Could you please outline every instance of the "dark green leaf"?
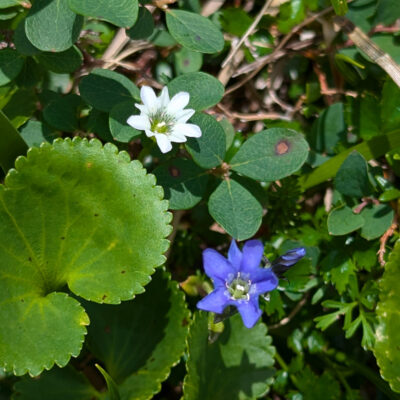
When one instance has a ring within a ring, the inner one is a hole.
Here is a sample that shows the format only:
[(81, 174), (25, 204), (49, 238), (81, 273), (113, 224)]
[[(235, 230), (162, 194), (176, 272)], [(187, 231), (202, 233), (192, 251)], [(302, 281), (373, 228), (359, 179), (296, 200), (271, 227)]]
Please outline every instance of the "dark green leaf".
[(88, 76), (83, 77), (79, 85), (80, 93), (83, 99), (89, 104), (101, 111), (105, 111), (109, 112), (116, 104), (129, 100), (133, 102), (135, 100), (140, 101), (140, 97), (139, 90), (135, 84), (125, 76), (113, 71), (104, 69), (94, 69)]
[(378, 0), (377, 8), (376, 9), (376, 13), (374, 17), (374, 25), (380, 24), (389, 25), (393, 24), (400, 17), (400, 13), (399, 4), (397, 0)]
[(167, 27), (170, 33), (181, 45), (191, 50), (206, 53), (215, 53), (221, 51), (224, 45), (224, 39), (222, 34), (215, 24), (214, 24), (208, 19), (198, 14), (181, 10), (168, 10), (166, 16)]
[(110, 22), (115, 25), (122, 27), (129, 28), (133, 26), (136, 21), (138, 14), (138, 0), (84, 0), (86, 1), (78, 0), (68, 0), (68, 3), (71, 9), (78, 14), (90, 17), (94, 17), (100, 19)]
[(202, 132), (202, 136), (199, 138), (188, 138), (186, 148), (198, 165), (204, 168), (212, 168), (222, 164), (224, 156), (225, 156), (226, 148), (225, 134), (220, 124), (210, 115), (200, 113), (195, 115), (190, 119), (191, 123), (199, 126)]
[(224, 93), (224, 88), (220, 81), (210, 75), (203, 72), (194, 72), (181, 75), (168, 83), (169, 94), (172, 96), (179, 92), (184, 91), (190, 93), (190, 101), (187, 107), (200, 111), (213, 106), (219, 102), (222, 98)]
[(70, 73), (75, 71), (81, 66), (83, 59), (82, 53), (80, 51), (76, 46), (74, 46), (64, 51), (56, 53), (50, 52), (43, 52), (37, 55), (36, 54), (36, 59), (47, 69), (57, 73)]
[(37, 54), (41, 51), (33, 45), (28, 39), (26, 35), (25, 29), (25, 25), (26, 19), (23, 19), (19, 24), (15, 30), (14, 33), (14, 43), (17, 51), (22, 54), (28, 56), (32, 56)]
[(113, 379), (100, 365), (96, 364), (96, 367), (100, 372), (103, 376), (106, 382), (108, 390), (107, 396), (109, 400), (120, 400), (120, 396), (119, 392), (118, 387)]
[(251, 178), (266, 181), (272, 181), (283, 178), (290, 175), (301, 167), (308, 157), (309, 147), (302, 134), (290, 129), (280, 128), (270, 128), (254, 135), (243, 144), (231, 161), (231, 165), (232, 169)]
[(193, 207), (201, 200), (204, 195), (209, 176), (206, 171), (199, 167), (190, 160), (181, 158), (177, 158), (166, 163), (156, 168), (153, 172), (157, 179), (157, 183), (163, 187), (165, 193), (165, 197), (169, 202), (169, 208), (174, 210), (179, 209), (188, 209)]
[(386, 133), (398, 129), (400, 125), (400, 110), (398, 106), (400, 99), (400, 88), (389, 78), (385, 83), (382, 92), (381, 107), (381, 111), (382, 131)]
[(15, 78), (16, 78), (22, 69), (24, 62), (23, 58), (17, 51), (8, 48), (0, 50), (0, 87), (8, 83)]
[(138, 110), (135, 106), (133, 101), (131, 100), (116, 104), (111, 110), (109, 120), (109, 125), (110, 131), (114, 139), (119, 142), (128, 143), (134, 138), (140, 135), (143, 132), (133, 128), (127, 124), (127, 121), (130, 116), (138, 114)]
[(337, 236), (345, 235), (354, 231), (360, 228), (364, 225), (364, 218), (359, 214), (355, 214), (349, 206), (343, 205), (330, 211), (327, 222), (329, 234)]
[(231, 236), (238, 240), (244, 240), (254, 235), (257, 231), (261, 224), (262, 216), (262, 208), (260, 204), (252, 194), (241, 185), (232, 179), (227, 179), (222, 182), (211, 195), (208, 204), (208, 208), (211, 215)]
[(7, 117), (15, 128), (18, 128), (22, 125), (33, 115), (36, 110), (37, 106), (37, 98), (33, 89), (19, 89), (13, 94), (7, 103), (2, 110)]
[(367, 240), (371, 240), (379, 237), (383, 235), (393, 222), (394, 212), (390, 205), (384, 204), (377, 205), (369, 205), (363, 209), (360, 215), (364, 218), (365, 223), (361, 230), (361, 236)]
[(153, 33), (154, 29), (154, 22), (152, 14), (144, 7), (140, 7), (137, 20), (133, 27), (126, 31), (127, 35), (134, 40), (145, 39), (149, 37)]
[(29, 12), (26, 18), (25, 25), (25, 29), (27, 37), (34, 46), (43, 51), (60, 52), (66, 50), (72, 46), (78, 38), (83, 24), (83, 18), (71, 11), (68, 5), (68, 0), (36, 0)]
[(338, 171), (335, 178), (335, 187), (341, 194), (352, 197), (360, 198), (371, 194), (371, 187), (368, 175), (368, 167), (366, 161), (362, 155), (356, 151), (349, 154), (345, 161), (343, 162)]
[(21, 127), (20, 132), (21, 137), (25, 140), (29, 147), (38, 147), (44, 142), (52, 142), (58, 135), (52, 131), (51, 128), (39, 121), (30, 120), (25, 126)]

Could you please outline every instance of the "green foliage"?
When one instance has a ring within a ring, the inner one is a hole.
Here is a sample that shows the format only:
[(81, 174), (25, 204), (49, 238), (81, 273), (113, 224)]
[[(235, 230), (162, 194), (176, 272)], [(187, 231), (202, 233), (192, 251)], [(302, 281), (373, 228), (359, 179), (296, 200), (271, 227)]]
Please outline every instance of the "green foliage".
[(234, 316), (226, 323), (223, 331), (218, 341), (212, 344), (208, 344), (208, 318), (205, 313), (201, 312), (195, 316), (188, 342), (188, 352), (187, 375), (183, 386), (185, 400), (191, 400), (211, 398), (216, 400), (229, 398), (234, 399), (250, 399), (257, 398), (267, 393), (274, 371), (273, 367), (275, 349), (271, 344), (271, 338), (267, 334), (266, 325), (259, 324), (254, 328), (249, 330), (244, 327), (238, 315)]
[(17, 51), (10, 49), (4, 49), (0, 51), (0, 87), (15, 79), (22, 69), (23, 65), (23, 58), (19, 55)]
[[(0, 331), (0, 360), (2, 367), (21, 375), (27, 372), (35, 376), (45, 368), (49, 369), (54, 363), (64, 367), (71, 357), (79, 354), (89, 319), (77, 300), (61, 292), (66, 284), (73, 293), (89, 300), (114, 304), (130, 299), (143, 291), (143, 286), (148, 283), (155, 267), (164, 261), (162, 254), (169, 244), (163, 239), (169, 232), (166, 204), (162, 201), (160, 188), (154, 186), (154, 177), (146, 175), (139, 162), (130, 163), (126, 154), (118, 152), (114, 146), (108, 145), (103, 149), (98, 141), (87, 142), (77, 139), (73, 141), (56, 141), (53, 146), (48, 144), (29, 150), (27, 158), (18, 158), (15, 170), (10, 171), (1, 190), (1, 236), (11, 247), (1, 246), (2, 262), (0, 315), (3, 321), (8, 321)], [(121, 205), (124, 200), (127, 205), (124, 211), (112, 201), (116, 195)], [(145, 253), (140, 250), (148, 240)], [(31, 340), (35, 341), (36, 346), (30, 346)]]

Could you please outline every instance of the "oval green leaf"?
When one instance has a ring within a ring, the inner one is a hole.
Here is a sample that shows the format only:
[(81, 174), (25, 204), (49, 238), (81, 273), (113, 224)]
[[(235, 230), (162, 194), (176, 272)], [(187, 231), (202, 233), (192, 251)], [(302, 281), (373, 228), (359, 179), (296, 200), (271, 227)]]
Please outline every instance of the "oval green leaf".
[(297, 171), (304, 163), (308, 157), (309, 147), (302, 134), (290, 129), (282, 128), (272, 128), (256, 134), (249, 138), (241, 147), (231, 161), (231, 165), (232, 169), (253, 179), (265, 181), (272, 181), (284, 178)]
[(0, 87), (8, 83), (15, 78), (16, 78), (21, 71), (24, 63), (24, 58), (16, 51), (12, 49), (7, 48), (0, 51)]
[(163, 187), (165, 194), (165, 198), (169, 200), (169, 208), (174, 210), (183, 209), (189, 209), (196, 205), (202, 198), (205, 192), (209, 176), (205, 171), (190, 160), (181, 158), (177, 158), (169, 161), (158, 167), (153, 172), (157, 179), (157, 183)]
[(57, 139), (52, 145), (45, 143), (39, 148), (30, 149), (27, 156), (18, 158), (15, 169), (10, 171), (0, 189), (0, 321), (0, 367), (19, 375), (26, 373), (37, 376), (44, 368), (49, 369), (55, 364), (65, 366), (70, 358), (79, 354), (89, 319), (78, 301), (62, 292), (67, 287), (76, 295), (95, 302), (116, 304), (142, 293), (156, 267), (164, 262), (168, 241), (164, 238), (170, 233), (170, 214), (166, 213), (168, 202), (162, 200), (162, 188), (155, 186), (155, 177), (147, 174), (138, 161), (131, 162), (127, 153), (119, 153), (115, 146), (108, 144), (103, 148), (98, 140), (87, 141), (77, 137), (73, 141)]
[(339, 207), (334, 209), (329, 213), (327, 222), (329, 234), (337, 236), (345, 235), (356, 230), (360, 228), (364, 225), (364, 218), (359, 214), (355, 214), (350, 207), (343, 205)]
[(113, 71), (104, 69), (94, 69), (89, 75), (83, 77), (79, 85), (80, 94), (87, 103), (101, 111), (110, 112), (113, 107), (117, 104), (129, 100), (133, 101), (135, 100), (140, 101), (140, 97), (139, 90), (136, 85), (125, 76)]
[(222, 164), (226, 151), (226, 138), (225, 133), (221, 125), (211, 116), (207, 114), (195, 114), (190, 121), (192, 123), (199, 126), (202, 132), (202, 136), (199, 138), (189, 138), (186, 144), (186, 148), (198, 165), (204, 168), (212, 168)]
[(219, 224), (233, 237), (238, 240), (244, 240), (254, 235), (260, 227), (262, 219), (262, 207), (255, 197), (245, 188), (233, 179), (223, 181), (211, 195), (208, 204), (208, 208), (211, 215), (215, 220)]
[(256, 399), (267, 393), (275, 371), (273, 367), (274, 361), (275, 349), (272, 345), (272, 338), (267, 335), (267, 328), (261, 322), (251, 329), (245, 328), (239, 315), (235, 315), (225, 322), (225, 329), (215, 343), (209, 344), (208, 339), (208, 313), (201, 312), (196, 314), (190, 332), (188, 343), (188, 350), (187, 373), (183, 388), (185, 400), (203, 400), (207, 399), (218, 400), (234, 399), (247, 400)]
[(400, 290), (400, 241), (397, 241), (395, 247), (390, 256), (388, 261), (385, 266), (385, 271), (380, 282), (380, 300), (377, 307), (378, 323), (375, 336), (375, 341), (374, 354), (381, 371), (381, 375), (390, 385), (393, 391), (400, 393), (400, 349), (399, 345), (400, 339), (400, 298), (398, 294)]
[(377, 205), (369, 205), (363, 209), (360, 215), (364, 218), (365, 222), (361, 230), (361, 236), (368, 240), (372, 240), (382, 236), (392, 223), (394, 215), (394, 210), (387, 204), (379, 204)]
[(138, 110), (135, 106), (133, 101), (125, 101), (114, 106), (111, 110), (109, 120), (109, 127), (112, 135), (115, 140), (119, 142), (128, 143), (134, 138), (142, 134), (142, 131), (133, 128), (127, 124), (127, 121), (130, 116), (138, 114)]
[(60, 52), (66, 50), (72, 46), (78, 38), (83, 24), (83, 18), (77, 15), (69, 8), (67, 0), (36, 0), (29, 12), (26, 18), (25, 25), (25, 29), (27, 37), (34, 46), (43, 51)]
[(220, 81), (207, 73), (201, 72), (194, 72), (181, 75), (167, 84), (169, 90), (170, 96), (182, 91), (190, 93), (190, 100), (187, 107), (195, 109), (197, 112), (211, 107), (217, 104), (222, 99), (224, 92), (224, 87)]
[(138, 0), (84, 0), (86, 1), (78, 0), (68, 0), (69, 5), (72, 10), (77, 13), (85, 16), (92, 17), (104, 20), (118, 26), (128, 28), (135, 24), (138, 14)]
[(126, 33), (130, 38), (134, 40), (145, 39), (149, 37), (153, 33), (154, 29), (154, 22), (152, 14), (144, 7), (140, 7), (137, 20), (133, 27), (126, 31)]
[(191, 50), (203, 53), (216, 53), (221, 51), (224, 46), (224, 39), (222, 33), (215, 24), (208, 19), (200, 15), (191, 12), (180, 10), (168, 10), (166, 14), (166, 20), (168, 29), (170, 33), (179, 44)]
[(36, 58), (45, 68), (51, 71), (58, 73), (71, 73), (78, 69), (81, 65), (83, 60), (83, 56), (80, 50), (76, 46), (72, 46), (72, 47), (62, 52), (55, 53), (51, 52), (43, 52), (37, 55)]

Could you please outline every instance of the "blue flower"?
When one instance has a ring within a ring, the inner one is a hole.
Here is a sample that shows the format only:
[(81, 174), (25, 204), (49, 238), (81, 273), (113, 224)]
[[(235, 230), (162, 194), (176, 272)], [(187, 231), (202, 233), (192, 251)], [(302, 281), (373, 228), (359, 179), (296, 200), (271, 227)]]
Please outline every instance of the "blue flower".
[(263, 244), (257, 240), (246, 241), (241, 252), (233, 239), (230, 246), (227, 259), (213, 249), (206, 249), (203, 253), (203, 263), (206, 274), (213, 280), (215, 290), (196, 304), (199, 309), (221, 314), (227, 306), (235, 306), (239, 312), (246, 327), (251, 328), (256, 324), (262, 313), (259, 307), (259, 296), (276, 288), (279, 281), (278, 277), (286, 270), (302, 258), (305, 254), (305, 248), (293, 249), (277, 259), (270, 268), (261, 268), (260, 264), (263, 256)]

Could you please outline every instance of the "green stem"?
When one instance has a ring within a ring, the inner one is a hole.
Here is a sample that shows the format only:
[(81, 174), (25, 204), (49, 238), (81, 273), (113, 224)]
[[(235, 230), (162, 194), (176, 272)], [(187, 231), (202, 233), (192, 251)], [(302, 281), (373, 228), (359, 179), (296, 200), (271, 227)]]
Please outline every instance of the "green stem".
[(6, 174), (9, 169), (14, 168), (15, 159), (19, 156), (27, 153), (28, 147), (25, 142), (14, 127), (9, 120), (1, 110), (0, 113), (0, 166)]
[(275, 357), (275, 358), (278, 363), (283, 370), (288, 373), (290, 378), (295, 386), (299, 389), (299, 384), (297, 379), (295, 375), (289, 373), (289, 367), (277, 351), (276, 350)]

